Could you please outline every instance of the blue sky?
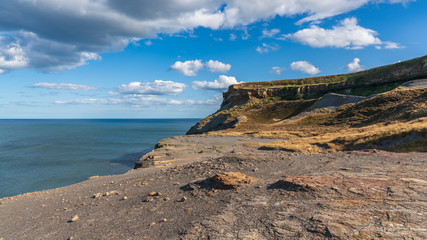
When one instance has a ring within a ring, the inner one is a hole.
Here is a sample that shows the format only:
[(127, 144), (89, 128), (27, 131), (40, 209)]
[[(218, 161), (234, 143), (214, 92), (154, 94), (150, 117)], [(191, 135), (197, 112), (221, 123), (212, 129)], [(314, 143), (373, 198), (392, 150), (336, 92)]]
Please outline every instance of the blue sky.
[(170, 0), (148, 1), (88, 0), (31, 0), (13, 1), (0, 2), (0, 118), (201, 118), (218, 110), (222, 99), (222, 93), (231, 84), (242, 82), (265, 81), (337, 74), (358, 71), (422, 56), (427, 53), (427, 1), (393, 0), (303, 0), (299, 1), (283, 0)]

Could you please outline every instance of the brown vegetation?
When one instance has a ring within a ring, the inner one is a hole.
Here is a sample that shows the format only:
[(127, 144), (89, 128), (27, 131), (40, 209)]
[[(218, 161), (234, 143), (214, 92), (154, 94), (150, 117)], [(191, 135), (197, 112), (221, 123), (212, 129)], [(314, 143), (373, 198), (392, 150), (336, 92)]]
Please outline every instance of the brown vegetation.
[[(334, 110), (320, 109), (304, 117), (291, 121), (273, 121), (274, 117), (285, 111), (291, 102), (286, 101), (273, 104), (268, 104), (258, 109), (247, 110), (245, 114), (248, 118), (246, 122), (235, 127), (236, 128), (207, 133), (214, 135), (247, 135), (257, 137), (285, 139), (271, 143), (259, 145), (260, 147), (281, 149), (290, 151), (309, 152), (338, 151), (371, 148), (385, 149), (391, 151), (427, 151), (427, 88), (417, 89), (397, 89), (358, 103), (345, 105)], [(291, 104), (298, 104), (294, 100)], [(306, 102), (302, 99), (300, 103)], [(295, 107), (291, 109), (296, 111)]]

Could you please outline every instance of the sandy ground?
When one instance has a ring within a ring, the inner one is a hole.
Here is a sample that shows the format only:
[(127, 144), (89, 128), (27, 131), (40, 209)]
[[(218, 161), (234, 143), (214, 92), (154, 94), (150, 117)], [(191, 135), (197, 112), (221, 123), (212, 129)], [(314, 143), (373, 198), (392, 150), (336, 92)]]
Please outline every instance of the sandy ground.
[[(84, 182), (61, 188), (0, 199), (0, 239), (6, 240), (13, 239), (326, 239), (427, 239), (427, 153), (392, 153), (374, 150), (346, 152), (330, 154), (300, 154), (275, 150), (271, 151), (259, 150), (245, 143), (262, 142), (273, 140), (233, 137), (207, 136), (186, 136), (170, 138), (160, 141), (159, 148), (141, 158), (140, 166), (149, 167), (136, 169), (122, 175), (97, 177)], [(242, 183), (227, 189), (220, 188), (209, 179), (216, 173), (231, 172), (241, 172), (258, 180), (247, 184)]]

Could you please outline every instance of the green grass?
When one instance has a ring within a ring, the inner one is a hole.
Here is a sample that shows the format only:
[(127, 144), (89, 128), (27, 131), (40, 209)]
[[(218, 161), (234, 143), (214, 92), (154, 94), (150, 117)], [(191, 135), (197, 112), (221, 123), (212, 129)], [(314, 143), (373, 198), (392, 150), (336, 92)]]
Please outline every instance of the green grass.
[(309, 85), (344, 83), (349, 86), (356, 86), (370, 85), (373, 80), (384, 78), (389, 78), (391, 82), (399, 81), (398, 79), (393, 79), (396, 72), (408, 70), (408, 73), (400, 76), (400, 81), (407, 80), (424, 77), (427, 77), (426, 70), (423, 74), (415, 76), (411, 75), (411, 71), (416, 69), (421, 70), (426, 68), (427, 56), (422, 57), (402, 62), (380, 67), (375, 68), (368, 70), (355, 73), (325, 76), (298, 79), (280, 80), (274, 81), (252, 82), (235, 85), (236, 88), (247, 89), (279, 88), (291, 87), (301, 87)]

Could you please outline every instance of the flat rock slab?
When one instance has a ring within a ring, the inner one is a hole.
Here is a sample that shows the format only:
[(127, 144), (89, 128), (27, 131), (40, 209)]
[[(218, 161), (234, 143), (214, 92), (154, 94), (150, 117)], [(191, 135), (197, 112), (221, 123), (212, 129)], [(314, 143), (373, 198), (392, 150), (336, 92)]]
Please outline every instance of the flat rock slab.
[[(427, 239), (426, 223), (427, 219), (427, 153), (393, 153), (382, 151), (357, 151), (336, 153), (302, 154), (273, 150), (260, 150), (245, 143), (267, 141), (263, 139), (229, 138), (210, 136), (191, 136), (176, 138), (150, 154), (169, 153), (152, 160), (159, 162), (148, 167), (134, 170), (122, 175), (99, 177), (66, 187), (0, 199), (0, 239), (185, 239), (400, 239), (404, 236), (409, 239)], [(200, 182), (213, 181), (213, 175), (216, 182), (234, 187), (230, 190), (203, 186)]]

